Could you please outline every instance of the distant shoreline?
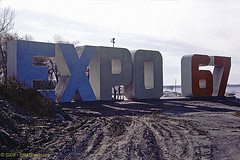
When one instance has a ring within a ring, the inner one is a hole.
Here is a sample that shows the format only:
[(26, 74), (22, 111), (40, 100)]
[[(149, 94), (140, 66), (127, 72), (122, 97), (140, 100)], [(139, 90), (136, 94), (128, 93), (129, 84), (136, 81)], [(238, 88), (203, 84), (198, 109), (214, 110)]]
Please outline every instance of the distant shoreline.
[[(227, 87), (240, 87), (240, 84), (227, 84)], [(163, 85), (163, 88), (175, 87), (175, 85)], [(181, 85), (176, 85), (177, 88), (181, 88)]]

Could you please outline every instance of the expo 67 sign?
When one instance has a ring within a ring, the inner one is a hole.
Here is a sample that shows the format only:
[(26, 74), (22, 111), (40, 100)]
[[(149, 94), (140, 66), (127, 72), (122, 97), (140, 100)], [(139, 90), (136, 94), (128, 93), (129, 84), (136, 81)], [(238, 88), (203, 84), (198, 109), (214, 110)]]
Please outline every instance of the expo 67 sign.
[[(33, 65), (33, 58), (41, 56), (46, 57), (54, 57), (57, 66), (61, 76), (54, 91), (49, 91), (62, 102), (67, 102), (72, 101), (74, 96), (78, 100), (86, 101), (107, 100), (112, 100), (112, 86), (120, 85), (124, 85), (124, 95), (129, 99), (145, 99), (160, 98), (163, 93), (163, 63), (161, 53), (157, 51), (145, 50), (130, 51), (124, 48), (118, 48), (94, 46), (84, 46), (81, 52), (77, 52), (73, 45), (69, 44), (59, 44), (24, 41), (12, 41), (8, 43), (7, 72), (8, 76), (15, 76), (21, 81), (25, 81), (33, 86), (33, 81), (38, 80), (48, 80), (48, 68), (46, 67)], [(232, 59), (228, 57), (215, 57), (211, 58), (203, 55), (192, 55), (190, 56), (184, 56), (182, 60), (182, 85), (183, 95), (188, 96), (223, 96), (225, 91)], [(197, 68), (201, 65), (215, 65), (214, 74), (209, 72), (201, 71)], [(89, 65), (89, 79), (84, 73)]]

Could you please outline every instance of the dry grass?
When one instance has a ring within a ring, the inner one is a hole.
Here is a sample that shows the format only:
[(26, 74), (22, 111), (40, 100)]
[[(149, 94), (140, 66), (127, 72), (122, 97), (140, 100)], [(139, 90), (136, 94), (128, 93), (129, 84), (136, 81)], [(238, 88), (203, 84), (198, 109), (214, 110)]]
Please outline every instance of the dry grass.
[(1, 95), (9, 100), (22, 107), (27, 109), (30, 112), (37, 115), (44, 116), (51, 116), (53, 113), (55, 104), (51, 99), (44, 96), (39, 92), (35, 89), (31, 88), (31, 87), (26, 85), (24, 82), (20, 82), (17, 78), (12, 77), (7, 79), (2, 83), (0, 83), (0, 95)]

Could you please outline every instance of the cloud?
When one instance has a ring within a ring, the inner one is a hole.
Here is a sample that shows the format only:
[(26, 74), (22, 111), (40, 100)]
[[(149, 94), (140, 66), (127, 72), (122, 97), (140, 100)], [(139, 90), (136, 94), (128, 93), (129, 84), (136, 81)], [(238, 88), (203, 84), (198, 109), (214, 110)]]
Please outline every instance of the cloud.
[(30, 1), (19, 1), (9, 0), (10, 7), (16, 8), (16, 30), (21, 34), (30, 34), (38, 41), (52, 41), (54, 34), (60, 35), (67, 40), (72, 41), (79, 40), (81, 45), (89, 45), (112, 46), (109, 38), (116, 37), (116, 46), (131, 49), (151, 49), (160, 51), (164, 58), (164, 62), (166, 82), (168, 79), (174, 79), (171, 77), (179, 77), (180, 61), (181, 57), (186, 54), (197, 53), (226, 56), (232, 57), (232, 69), (230, 83), (240, 83), (239, 78), (239, 71), (235, 68), (240, 68), (239, 57), (240, 43), (240, 21), (238, 20), (240, 16), (240, 1), (187, 1), (183, 0), (167, 2), (168, 1), (143, 1), (136, 3), (136, 1), (90, 1), (48, 1), (44, 0), (40, 2)]

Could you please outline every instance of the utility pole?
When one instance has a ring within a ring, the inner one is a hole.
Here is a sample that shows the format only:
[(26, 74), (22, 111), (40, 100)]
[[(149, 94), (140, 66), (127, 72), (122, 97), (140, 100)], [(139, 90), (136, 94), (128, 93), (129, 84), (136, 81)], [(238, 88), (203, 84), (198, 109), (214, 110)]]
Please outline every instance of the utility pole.
[[(116, 91), (115, 86), (113, 86), (114, 96), (114, 100), (118, 99), (116, 97), (117, 93), (117, 89)], [(115, 40), (115, 38), (111, 38), (110, 40), (113, 44), (113, 48), (114, 48)], [(119, 87), (119, 96), (120, 94), (120, 85)]]
[(177, 79), (175, 77), (175, 92), (176, 94), (176, 89)]
[(115, 43), (115, 38), (111, 38), (110, 40), (113, 44), (113, 48)]

